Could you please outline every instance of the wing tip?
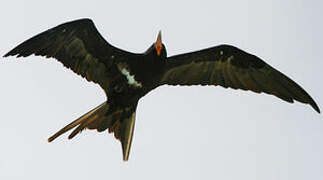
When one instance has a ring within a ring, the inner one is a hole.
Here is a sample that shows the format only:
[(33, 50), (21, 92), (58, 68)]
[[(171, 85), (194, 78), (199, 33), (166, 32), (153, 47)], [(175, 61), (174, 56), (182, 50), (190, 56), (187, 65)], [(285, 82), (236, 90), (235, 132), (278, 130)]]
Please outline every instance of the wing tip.
[(2, 56), (3, 58), (11, 56), (14, 56), (18, 54), (11, 52), (13, 51), (9, 51), (9, 52)]
[(21, 57), (25, 57), (29, 56), (33, 54), (35, 54), (35, 53), (31, 51), (31, 52), (26, 51), (26, 49), (21, 45), (24, 45), (24, 43), (23, 43), (19, 45), (4, 55), (3, 54), (4, 59), (6, 57), (12, 56), (17, 58)]
[(313, 100), (310, 104), (315, 111), (320, 114), (321, 113), (320, 109), (317, 104), (316, 104)]

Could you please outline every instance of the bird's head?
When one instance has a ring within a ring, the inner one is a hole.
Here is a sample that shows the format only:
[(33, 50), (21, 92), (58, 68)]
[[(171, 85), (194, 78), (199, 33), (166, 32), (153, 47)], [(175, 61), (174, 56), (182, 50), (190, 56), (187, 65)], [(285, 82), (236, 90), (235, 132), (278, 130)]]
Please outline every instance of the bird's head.
[(162, 42), (161, 31), (159, 31), (157, 39), (155, 43), (153, 43), (153, 44), (146, 52), (146, 54), (151, 54), (156, 57), (165, 58), (167, 57), (167, 54), (165, 46)]

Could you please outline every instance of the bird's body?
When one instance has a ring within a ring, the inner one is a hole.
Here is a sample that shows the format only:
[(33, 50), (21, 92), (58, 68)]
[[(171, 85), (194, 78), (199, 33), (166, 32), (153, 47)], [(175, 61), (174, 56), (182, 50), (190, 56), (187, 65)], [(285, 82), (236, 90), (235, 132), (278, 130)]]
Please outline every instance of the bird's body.
[(69, 138), (73, 137), (85, 128), (94, 129), (100, 132), (109, 128), (109, 132), (114, 132), (115, 137), (121, 141), (122, 145), (124, 160), (128, 160), (132, 137), (134, 129), (136, 107), (140, 98), (155, 88), (162, 85), (218, 85), (235, 89), (250, 90), (258, 93), (263, 92), (274, 95), (288, 102), (297, 101), (311, 105), (318, 113), (319, 108), (311, 97), (296, 83), (257, 57), (230, 45), (222, 45), (190, 53), (167, 57), (166, 49), (161, 40), (161, 34), (159, 33), (157, 40), (145, 53), (135, 54), (116, 48), (106, 42), (96, 29), (92, 21), (88, 19), (82, 19), (63, 24), (48, 30), (24, 42), (9, 52), (4, 56), (16, 55), (25, 57), (32, 54), (55, 58), (68, 68), (90, 81), (99, 84), (106, 94), (108, 100), (65, 127), (49, 138), (49, 142), (76, 126)]

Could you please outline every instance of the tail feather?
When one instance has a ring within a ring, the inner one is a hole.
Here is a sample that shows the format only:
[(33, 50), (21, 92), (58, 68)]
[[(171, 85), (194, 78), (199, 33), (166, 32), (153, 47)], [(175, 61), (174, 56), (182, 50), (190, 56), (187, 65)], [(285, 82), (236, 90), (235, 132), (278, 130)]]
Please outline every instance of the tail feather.
[(123, 160), (127, 161), (129, 157), (135, 122), (135, 113), (137, 104), (134, 104), (128, 107), (122, 108), (117, 108), (113, 110), (110, 109), (110, 104), (105, 102), (100, 105), (79, 118), (66, 126), (60, 130), (48, 139), (49, 143), (64, 133), (70, 130), (75, 127), (76, 127), (68, 137), (70, 139), (86, 128), (91, 129), (96, 129), (100, 132), (108, 129), (109, 133), (113, 133), (116, 139), (120, 140), (122, 146), (123, 156)]
[(112, 127), (121, 119), (124, 114), (127, 114), (127, 111), (123, 110), (116, 110), (114, 111), (109, 113), (108, 117), (102, 121), (95, 121), (88, 125), (88, 128), (91, 129), (97, 129), (98, 132), (101, 132), (109, 128), (109, 133), (110, 133), (114, 132)]
[[(76, 120), (72, 122), (60, 130), (52, 136), (49, 139), (48, 137), (48, 142), (51, 142), (58, 137), (71, 129), (90, 120), (95, 120), (95, 118), (93, 118), (98, 112), (96, 111), (102, 110), (101, 108), (106, 106), (108, 105), (107, 102), (105, 102), (100, 105), (82, 116)], [(107, 108), (104, 109), (108, 109), (108, 106)], [(82, 131), (84, 129), (83, 127)]]
[[(77, 128), (72, 131), (72, 132), (68, 137), (68, 139), (71, 139), (76, 135), (82, 131), (92, 122), (98, 120), (99, 116), (100, 115), (95, 114), (97, 115), (95, 115), (92, 117), (85, 120), (87, 121), (82, 122)], [(103, 119), (102, 117), (101, 119)]]
[(126, 122), (122, 123), (120, 135), (122, 147), (123, 155), (123, 159), (124, 161), (128, 161), (129, 156), (130, 152), (131, 145), (133, 137), (134, 128), (135, 124), (135, 118), (136, 114), (135, 111), (134, 111), (129, 118), (124, 120)]

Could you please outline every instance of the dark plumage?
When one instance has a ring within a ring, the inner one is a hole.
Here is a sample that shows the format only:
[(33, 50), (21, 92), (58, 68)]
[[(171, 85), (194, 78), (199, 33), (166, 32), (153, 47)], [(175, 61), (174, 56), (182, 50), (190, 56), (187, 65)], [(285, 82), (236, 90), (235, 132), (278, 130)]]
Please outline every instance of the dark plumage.
[(125, 51), (112, 46), (101, 36), (90, 19), (82, 19), (62, 24), (33, 37), (19, 45), (4, 56), (26, 57), (33, 54), (57, 59), (66, 67), (85, 78), (100, 85), (106, 94), (108, 100), (65, 127), (48, 139), (49, 142), (53, 140), (70, 129), (75, 128), (68, 138), (72, 138), (85, 128), (94, 129), (100, 132), (109, 128), (109, 132), (114, 132), (115, 137), (121, 141), (124, 160), (128, 160), (134, 127), (136, 107), (139, 99), (153, 89), (161, 85), (218, 85), (235, 89), (250, 90), (258, 93), (263, 92), (274, 95), (288, 102), (298, 101), (312, 106), (318, 112), (321, 111), (309, 94), (292, 80), (257, 57), (230, 45), (222, 45), (190, 53), (167, 57), (166, 49), (161, 40), (160, 32), (156, 41), (144, 54), (136, 54)]

